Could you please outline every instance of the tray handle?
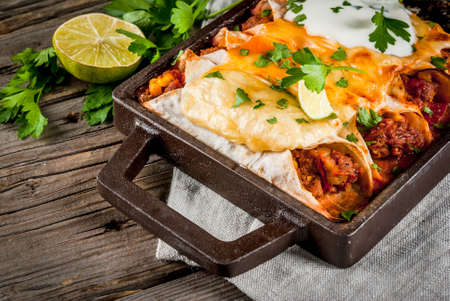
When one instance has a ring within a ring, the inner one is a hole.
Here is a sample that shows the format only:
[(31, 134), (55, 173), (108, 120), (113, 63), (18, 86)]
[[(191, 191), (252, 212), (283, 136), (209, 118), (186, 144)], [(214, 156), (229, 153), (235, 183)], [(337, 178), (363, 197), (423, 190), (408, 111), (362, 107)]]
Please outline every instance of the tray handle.
[(116, 207), (138, 222), (145, 228), (158, 236), (181, 253), (192, 259), (210, 272), (220, 275), (230, 277), (240, 274), (274, 257), (294, 244), (306, 238), (307, 231), (305, 227), (295, 226), (279, 218), (233, 241), (227, 242), (217, 239), (207, 232), (168, 206), (162, 201), (156, 198), (136, 185), (132, 181), (145, 165), (150, 154), (160, 153), (162, 143), (158, 132), (141, 124), (137, 123), (133, 131), (125, 140), (119, 149), (99, 174), (97, 181), (97, 186), (101, 195)]

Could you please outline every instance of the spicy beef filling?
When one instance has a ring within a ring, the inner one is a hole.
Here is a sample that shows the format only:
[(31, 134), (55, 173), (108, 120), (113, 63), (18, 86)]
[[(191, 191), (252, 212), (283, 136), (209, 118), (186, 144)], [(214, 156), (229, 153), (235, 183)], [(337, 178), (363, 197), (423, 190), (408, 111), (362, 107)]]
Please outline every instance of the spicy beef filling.
[(361, 133), (368, 146), (369, 150), (379, 172), (379, 177), (374, 177), (374, 190), (379, 191), (390, 182), (398, 171), (405, 169), (414, 161), (418, 153), (425, 147), (427, 143), (422, 133), (417, 129), (412, 126), (404, 116), (401, 115), (394, 118), (386, 117), (374, 127), (367, 131)]
[(419, 106), (425, 118), (429, 124), (430, 129), (433, 135), (434, 140), (438, 138), (442, 129), (448, 127), (450, 120), (450, 77), (443, 72), (436, 70), (423, 70), (412, 76), (403, 76), (403, 81), (409, 100)]
[(345, 191), (349, 189), (351, 185), (358, 182), (361, 174), (361, 166), (357, 163), (348, 155), (338, 151), (325, 147), (320, 147), (310, 150), (294, 150), (292, 154), (297, 163), (298, 174), (301, 182), (306, 189), (312, 193), (315, 198), (320, 198), (327, 194), (337, 193), (341, 191)]

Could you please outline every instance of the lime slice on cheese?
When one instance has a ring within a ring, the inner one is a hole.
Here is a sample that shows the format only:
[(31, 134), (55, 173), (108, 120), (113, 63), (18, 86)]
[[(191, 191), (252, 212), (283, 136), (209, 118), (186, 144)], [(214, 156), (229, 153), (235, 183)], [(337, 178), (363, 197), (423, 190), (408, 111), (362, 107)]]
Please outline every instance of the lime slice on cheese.
[(53, 45), (57, 55), (66, 70), (74, 76), (84, 81), (94, 83), (105, 83), (117, 81), (122, 79), (133, 73), (140, 63), (141, 58), (135, 54), (128, 51), (128, 47), (132, 41), (130, 38), (116, 32), (117, 29), (123, 29), (144, 37), (144, 35), (138, 27), (128, 22), (100, 13), (92, 13), (75, 17), (61, 25), (55, 32), (53, 36)]
[(334, 111), (330, 104), (325, 90), (323, 90), (319, 93), (309, 90), (305, 85), (304, 80), (300, 80), (298, 84), (298, 97), (300, 105), (303, 110), (308, 117), (313, 120), (317, 120), (324, 119), (332, 115)]

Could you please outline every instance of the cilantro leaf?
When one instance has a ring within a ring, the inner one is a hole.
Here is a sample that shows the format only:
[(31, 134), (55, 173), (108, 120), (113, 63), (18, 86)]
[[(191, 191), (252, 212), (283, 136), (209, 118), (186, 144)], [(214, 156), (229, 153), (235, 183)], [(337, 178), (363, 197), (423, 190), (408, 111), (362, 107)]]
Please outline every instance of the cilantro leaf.
[(336, 83), (336, 85), (343, 88), (347, 88), (348, 86), (348, 80), (347, 80), (343, 77), (341, 77)]
[(44, 94), (48, 93), (57, 85), (63, 82), (67, 75), (66, 71), (58, 64), (55, 52), (53, 48), (44, 49), (37, 52), (32, 49), (28, 48), (23, 51), (13, 56), (12, 60), (22, 65), (17, 69), (16, 73), (6, 86), (0, 90), (0, 123), (15, 123), (19, 125), (17, 132), (19, 139), (23, 139), (29, 136), (36, 138), (40, 137), (45, 127), (48, 123), (47, 118), (42, 114), (39, 106), (39, 102)]
[(382, 171), (381, 167), (375, 163), (373, 163), (372, 162), (371, 167), (379, 171)]
[(345, 6), (352, 6), (352, 4), (348, 1), (343, 1), (342, 5)]
[(370, 141), (365, 141), (365, 144), (368, 146), (372, 145), (378, 142), (375, 140), (368, 140)]
[(265, 106), (265, 102), (264, 104), (261, 100), (256, 100), (256, 105), (252, 108), (255, 110), (260, 108), (264, 106)]
[(250, 52), (248, 49), (243, 48), (241, 49), (240, 50), (240, 54), (243, 56), (248, 56)]
[(358, 108), (357, 112), (357, 117), (356, 121), (361, 125), (357, 128), (362, 131), (366, 131), (374, 127), (379, 123), (382, 121), (382, 117), (378, 115), (375, 111), (371, 109), (368, 111), (364, 108)]
[(370, 21), (375, 24), (376, 28), (369, 36), (369, 42), (375, 42), (375, 47), (383, 53), (387, 50), (388, 44), (395, 45), (396, 39), (391, 35), (390, 30), (394, 35), (403, 39), (408, 42), (410, 41), (410, 33), (404, 29), (409, 27), (408, 24), (400, 20), (384, 17), (384, 7), (382, 7), (380, 12), (376, 11), (374, 15)]
[(192, 27), (194, 23), (194, 17), (192, 7), (183, 1), (176, 1), (176, 8), (173, 8), (172, 11), (171, 19), (170, 20), (178, 34), (180, 35), (189, 31)]
[(337, 51), (333, 53), (334, 54), (330, 57), (333, 59), (339, 61), (345, 60), (347, 57), (347, 55), (344, 49), (340, 47), (339, 47)]
[(266, 17), (270, 15), (271, 15), (272, 12), (271, 9), (266, 9), (262, 11), (261, 16), (262, 17)]
[(397, 165), (393, 167), (391, 172), (392, 172), (393, 175), (397, 175), (401, 173), (401, 170), (399, 166)]
[(351, 210), (347, 211), (343, 211), (342, 210), (341, 215), (345, 220), (350, 221), (352, 220), (353, 216), (359, 213), (359, 210)]
[(301, 14), (297, 15), (294, 19), (294, 21), (298, 26), (302, 26), (305, 24), (301, 23), (301, 22), (305, 21), (307, 18), (305, 14)]
[(204, 76), (206, 78), (215, 78), (224, 79), (224, 78), (220, 71), (217, 71), (210, 73)]
[(310, 122), (303, 118), (299, 118), (295, 120), (297, 121), (296, 122), (300, 124), (304, 123), (308, 123)]
[(86, 92), (87, 97), (85, 98), (83, 107), (81, 111), (84, 113), (84, 118), (88, 120), (88, 124), (91, 126), (107, 121), (112, 120), (113, 106), (113, 102), (112, 93), (117, 84), (110, 84), (108, 85), (91, 85)]
[(257, 60), (257, 61), (254, 62), (254, 65), (261, 68), (264, 67), (266, 67), (271, 64), (271, 61), (265, 56), (267, 55), (260, 55)]
[(347, 140), (351, 142), (356, 143), (358, 140), (354, 133), (352, 133), (346, 136), (346, 138)]
[(277, 123), (277, 118), (276, 117), (272, 117), (272, 118), (266, 120), (269, 124), (273, 124)]
[(286, 109), (288, 106), (288, 100), (284, 98), (283, 98), (277, 101), (277, 107), (280, 109)]
[(338, 12), (344, 8), (342, 7), (340, 7), (339, 6), (330, 8), (334, 13), (340, 13)]
[(232, 108), (236, 108), (245, 103), (246, 102), (251, 102), (251, 101), (248, 95), (243, 89), (239, 88), (237, 88), (236, 93), (236, 97), (234, 105), (233, 104)]
[(437, 68), (445, 71), (446, 70), (447, 70), (446, 64), (446, 60), (445, 58), (432, 56), (431, 59), (431, 64), (435, 66)]
[[(159, 58), (159, 51), (157, 45), (151, 41), (141, 36), (123, 29), (117, 29), (116, 32), (124, 35), (132, 39), (133, 39), (128, 48), (129, 51), (138, 55), (139, 56), (143, 56), (147, 58), (152, 62)], [(152, 51), (152, 49), (156, 49), (156, 52)]]
[(324, 65), (305, 65), (301, 67), (301, 70), (306, 74), (303, 78), (305, 82), (305, 86), (310, 90), (318, 93), (322, 91), (324, 89), (325, 85), (325, 80), (330, 71), (331, 70)]
[(431, 115), (429, 116), (433, 115), (434, 112), (427, 106), (425, 106), (423, 111), (429, 115)]

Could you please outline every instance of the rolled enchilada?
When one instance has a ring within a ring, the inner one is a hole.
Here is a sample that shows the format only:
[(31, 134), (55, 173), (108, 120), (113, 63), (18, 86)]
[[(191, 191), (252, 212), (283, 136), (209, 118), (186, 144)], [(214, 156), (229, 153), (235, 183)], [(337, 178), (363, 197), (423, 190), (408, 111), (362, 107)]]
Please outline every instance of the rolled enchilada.
[[(430, 29), (417, 17), (411, 16), (412, 23), (417, 33), (423, 33), (424, 37), (418, 42), (414, 53), (404, 57), (386, 54), (366, 47), (347, 47), (328, 37), (311, 35), (306, 28), (284, 18), (288, 9), (283, 1), (269, 2), (262, 1), (254, 10), (254, 16), (242, 25), (243, 31), (221, 30), (213, 41), (214, 47), (203, 51), (199, 56), (187, 51), (179, 61), (177, 67), (150, 81), (149, 87), (139, 91), (139, 97), (144, 106), (280, 188), (311, 208), (333, 220), (339, 220), (363, 209), (373, 195), (389, 183), (399, 171), (409, 166), (417, 157), (440, 133), (435, 124), (446, 124), (448, 120), (448, 94), (444, 91), (448, 84), (448, 73), (435, 70), (426, 74), (416, 72), (422, 68), (429, 68), (428, 57), (441, 55), (441, 51), (449, 47), (449, 36), (438, 26)], [(311, 117), (302, 101), (304, 87), (325, 98), (333, 113), (319, 119)], [(430, 106), (436, 109), (436, 121), (424, 117)], [(270, 18), (261, 17), (260, 11), (269, 8), (273, 11)], [(308, 83), (310, 73), (319, 78)], [(301, 79), (289, 85), (295, 75)], [(299, 77), (300, 71), (312, 71)], [(435, 91), (424, 96), (426, 89)]]

